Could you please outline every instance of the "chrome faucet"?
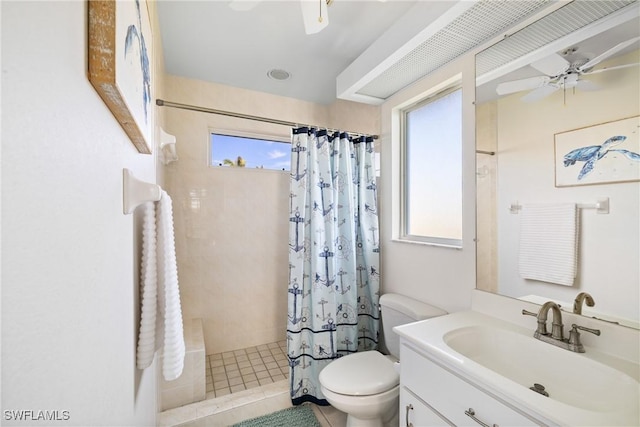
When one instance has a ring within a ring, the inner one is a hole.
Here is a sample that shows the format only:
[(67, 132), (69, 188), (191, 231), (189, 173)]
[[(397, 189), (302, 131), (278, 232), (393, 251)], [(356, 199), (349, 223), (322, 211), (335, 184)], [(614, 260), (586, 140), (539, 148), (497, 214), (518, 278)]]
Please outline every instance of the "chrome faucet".
[(595, 304), (593, 297), (588, 293), (584, 292), (580, 292), (576, 297), (574, 301), (573, 310), (573, 314), (582, 314), (582, 310), (583, 304), (586, 300), (586, 305), (589, 307), (593, 307)]
[[(600, 330), (583, 327), (573, 324), (570, 332), (570, 336), (567, 340), (564, 337), (562, 318), (560, 307), (554, 301), (549, 301), (544, 303), (537, 314), (523, 309), (521, 314), (537, 317), (537, 328), (533, 337), (542, 341), (571, 351), (583, 353), (585, 351), (584, 347), (580, 341), (580, 334), (578, 330), (586, 331), (600, 336)], [(552, 331), (548, 334), (547, 327), (548, 310), (552, 310)]]

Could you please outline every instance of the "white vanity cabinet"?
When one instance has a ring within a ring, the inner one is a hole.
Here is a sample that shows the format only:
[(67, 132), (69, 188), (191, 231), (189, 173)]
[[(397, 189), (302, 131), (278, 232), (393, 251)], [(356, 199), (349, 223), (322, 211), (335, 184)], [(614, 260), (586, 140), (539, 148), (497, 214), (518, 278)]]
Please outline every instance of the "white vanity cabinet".
[(400, 427), (412, 426), (417, 427), (450, 425), (461, 426), (535, 426), (544, 424), (506, 404), (437, 363), (424, 354), (403, 341), (400, 354), (401, 365), (400, 386)]
[(431, 407), (415, 395), (405, 387), (401, 387), (400, 392), (400, 427), (439, 427), (449, 425), (453, 426), (451, 422), (438, 413)]

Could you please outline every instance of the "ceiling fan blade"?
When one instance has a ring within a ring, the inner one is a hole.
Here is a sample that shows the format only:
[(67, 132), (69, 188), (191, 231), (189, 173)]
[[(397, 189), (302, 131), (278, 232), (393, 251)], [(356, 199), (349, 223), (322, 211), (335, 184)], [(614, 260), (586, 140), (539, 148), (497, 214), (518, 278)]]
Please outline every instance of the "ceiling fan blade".
[(229, 4), (230, 8), (236, 11), (247, 11), (252, 9), (262, 0), (232, 0)]
[(579, 70), (582, 71), (587, 70), (592, 67), (623, 49), (627, 47), (640, 40), (640, 37), (635, 37), (619, 44), (613, 47), (579, 67)]
[(640, 63), (629, 63), (631, 64), (618, 65), (620, 66), (607, 67), (582, 73), (582, 75), (588, 75), (595, 74), (607, 71), (611, 71), (613, 70), (627, 68), (631, 67), (638, 66), (640, 65)]
[(565, 59), (561, 56), (557, 54), (553, 54), (530, 64), (533, 68), (549, 76), (557, 76), (563, 73), (568, 70), (571, 64)]
[(496, 89), (497, 95), (505, 95), (526, 90), (530, 90), (538, 88), (543, 86), (549, 82), (550, 78), (547, 76), (539, 76), (535, 77), (511, 81), (501, 83), (497, 85)]
[(595, 91), (600, 89), (600, 86), (588, 80), (578, 80), (575, 87), (580, 90), (583, 91)]
[(539, 100), (550, 95), (559, 89), (559, 86), (555, 85), (547, 85), (536, 89), (532, 91), (520, 99), (524, 102), (534, 102)]
[(327, 4), (326, 0), (300, 0), (305, 30), (306, 35), (318, 33), (328, 25), (329, 21), (327, 9)]

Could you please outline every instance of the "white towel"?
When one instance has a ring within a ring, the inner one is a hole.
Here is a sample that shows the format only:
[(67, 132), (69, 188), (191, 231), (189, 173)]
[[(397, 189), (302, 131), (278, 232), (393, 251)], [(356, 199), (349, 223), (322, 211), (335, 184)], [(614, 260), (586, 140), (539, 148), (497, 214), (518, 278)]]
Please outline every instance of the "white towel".
[(157, 252), (158, 256), (158, 303), (163, 322), (161, 323), (162, 329), (163, 364), (162, 369), (165, 380), (169, 381), (178, 378), (181, 374), (184, 366), (185, 350), (182, 315), (179, 292), (173, 223), (172, 204), (170, 196), (163, 190), (158, 206), (157, 224), (158, 234)]
[(137, 351), (137, 365), (138, 369), (144, 369), (150, 366), (152, 362), (157, 348), (156, 343), (157, 286), (156, 239), (156, 223), (155, 206), (154, 202), (146, 202), (143, 206), (144, 211), (143, 220), (141, 274), (141, 284), (142, 288), (141, 297), (141, 318)]
[(151, 365), (156, 349), (163, 348), (162, 372), (166, 381), (177, 379), (181, 374), (184, 366), (185, 347), (175, 251), (172, 208), (170, 196), (163, 190), (158, 203), (148, 202), (144, 204), (143, 232), (142, 277), (142, 309), (137, 358), (137, 368), (143, 369)]
[(572, 286), (577, 273), (578, 224), (577, 207), (574, 203), (560, 203), (558, 204), (537, 204), (523, 205), (521, 213), (519, 267), (521, 278), (536, 280), (568, 286)]

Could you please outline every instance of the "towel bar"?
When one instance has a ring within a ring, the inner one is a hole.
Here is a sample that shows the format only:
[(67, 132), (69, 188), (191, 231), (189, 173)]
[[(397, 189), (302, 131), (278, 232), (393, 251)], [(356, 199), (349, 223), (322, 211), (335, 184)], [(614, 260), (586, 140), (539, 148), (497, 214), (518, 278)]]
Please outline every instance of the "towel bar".
[(123, 214), (129, 214), (133, 212), (137, 206), (147, 201), (158, 201), (161, 197), (161, 188), (157, 185), (141, 181), (134, 177), (129, 169), (123, 168)]
[[(609, 209), (610, 205), (608, 197), (598, 198), (595, 204), (576, 204), (577, 208), (582, 209), (595, 209), (597, 214), (609, 214)], [(517, 201), (511, 203), (509, 208), (510, 214), (518, 214), (522, 207)]]

